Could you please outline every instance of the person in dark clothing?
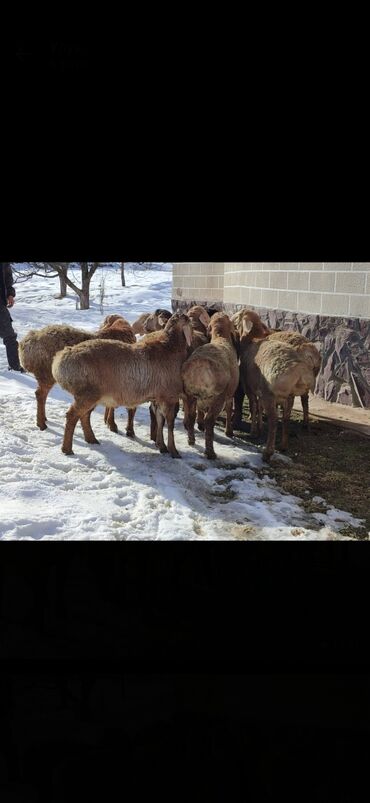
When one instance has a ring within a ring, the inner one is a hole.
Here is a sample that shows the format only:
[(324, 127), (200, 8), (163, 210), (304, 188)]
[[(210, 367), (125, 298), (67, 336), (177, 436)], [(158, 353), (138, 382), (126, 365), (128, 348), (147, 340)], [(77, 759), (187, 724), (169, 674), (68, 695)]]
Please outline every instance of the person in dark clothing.
[(0, 336), (3, 340), (7, 354), (9, 369), (25, 373), (19, 361), (17, 335), (12, 326), (12, 319), (8, 308), (13, 306), (16, 293), (13, 284), (13, 277), (11, 268), (9, 263), (0, 263)]

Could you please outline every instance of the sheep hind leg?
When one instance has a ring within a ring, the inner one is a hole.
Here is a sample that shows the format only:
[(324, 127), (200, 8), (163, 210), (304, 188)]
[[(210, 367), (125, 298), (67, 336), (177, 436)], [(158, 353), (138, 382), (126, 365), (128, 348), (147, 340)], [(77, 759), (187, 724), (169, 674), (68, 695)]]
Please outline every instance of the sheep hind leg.
[[(184, 426), (187, 431), (188, 435), (188, 445), (195, 445), (195, 438), (194, 427), (196, 416), (196, 399), (192, 397), (186, 397), (184, 400)], [(204, 419), (204, 415), (202, 412), (203, 417)]]
[(197, 426), (199, 431), (204, 431), (204, 412), (198, 408), (197, 409), (197, 419), (196, 417), (197, 422)]
[(89, 411), (80, 417), (82, 427), (84, 435), (85, 441), (90, 444), (99, 444), (99, 442), (96, 438), (92, 429), (91, 424), (90, 418), (94, 407), (92, 407)]
[(301, 401), (303, 413), (303, 428), (308, 429), (309, 427), (309, 394), (307, 393), (301, 396)]
[(292, 409), (294, 401), (294, 397), (290, 396), (285, 402), (283, 406), (282, 434), (281, 451), (285, 451), (288, 449), (289, 433), (289, 423)]
[(111, 407), (105, 407), (104, 421), (109, 428), (111, 432), (117, 433), (118, 429), (117, 425), (115, 421), (115, 409)]
[(223, 409), (225, 400), (222, 398), (212, 405), (211, 409), (208, 409), (205, 416), (205, 452), (207, 459), (217, 459), (213, 444), (214, 440), (214, 428), (216, 420), (219, 414)]
[(50, 385), (39, 383), (37, 388), (35, 392), (37, 403), (37, 425), (42, 432), (47, 428), (46, 422), (47, 420), (45, 412), (46, 399), (54, 383)]
[(135, 438), (134, 424), (134, 420), (136, 411), (137, 408), (130, 408), (132, 409), (127, 409), (128, 417), (127, 425), (126, 430), (126, 436), (128, 437)]
[(73, 442), (73, 437), (76, 425), (79, 419), (83, 419), (86, 415), (90, 413), (93, 408), (96, 404), (96, 400), (92, 401), (77, 401), (76, 399), (67, 412), (66, 417), (66, 421), (62, 448), (62, 452), (67, 455), (73, 455), (74, 453), (72, 448)]

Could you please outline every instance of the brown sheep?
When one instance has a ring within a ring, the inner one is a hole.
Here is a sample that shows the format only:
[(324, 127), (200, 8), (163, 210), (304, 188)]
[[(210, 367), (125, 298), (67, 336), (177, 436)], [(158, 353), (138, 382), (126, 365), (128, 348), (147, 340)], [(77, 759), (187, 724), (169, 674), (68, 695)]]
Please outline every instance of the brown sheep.
[[(157, 417), (157, 445), (161, 452), (169, 451), (172, 457), (180, 457), (175, 446), (173, 431), (176, 405), (182, 390), (181, 367), (187, 355), (187, 346), (191, 341), (190, 319), (185, 314), (175, 313), (164, 328), (131, 345), (108, 340), (96, 339), (65, 348), (54, 357), (52, 368), (53, 377), (62, 387), (74, 396), (74, 401), (67, 413), (62, 450), (65, 454), (73, 454), (72, 448), (75, 426), (80, 418), (87, 443), (97, 443), (90, 422), (90, 414), (97, 404), (104, 404), (110, 407), (124, 406), (130, 409), (149, 401), (156, 401), (158, 406)], [(168, 450), (163, 440), (163, 426), (166, 418), (168, 429)]]
[(227, 315), (221, 312), (215, 314), (210, 321), (209, 330), (211, 341), (195, 350), (183, 365), (182, 374), (187, 404), (185, 415), (185, 424), (188, 431), (188, 440), (191, 445), (195, 443), (194, 428), (196, 404), (205, 414), (205, 451), (208, 459), (216, 459), (213, 445), (215, 421), (222, 409), (226, 407), (226, 436), (232, 437), (233, 433), (231, 420), (233, 397), (239, 381), (239, 372), (236, 345), (235, 328)]
[[(292, 331), (279, 331), (269, 334), (269, 340), (275, 339), (280, 341), (289, 343), (294, 348), (304, 357), (308, 365), (311, 365), (316, 379), (320, 369), (322, 360), (319, 352), (314, 343), (298, 332)], [(301, 400), (303, 412), (303, 425), (306, 429), (309, 424), (309, 396), (307, 392), (301, 396)]]
[[(132, 325), (132, 327), (134, 334), (144, 335), (150, 332), (156, 331), (164, 327), (167, 321), (171, 317), (172, 313), (166, 310), (158, 309), (153, 313), (143, 313)], [(161, 322), (158, 323), (159, 316), (163, 316), (166, 318), (161, 317)]]
[[(256, 311), (245, 308), (231, 316), (231, 320), (234, 324), (238, 334), (238, 352), (240, 347), (240, 339), (243, 329), (243, 321), (245, 317), (251, 322), (252, 326), (250, 333), (250, 339), (258, 338), (262, 339), (267, 337), (271, 331), (265, 326)], [(245, 393), (241, 378), (235, 394), (234, 401), (233, 428), (243, 430), (243, 404)], [(262, 407), (255, 402), (255, 397), (252, 395), (248, 398), (252, 421), (251, 430), (251, 435), (256, 436), (258, 429), (262, 429)], [(256, 418), (257, 414), (259, 422), (258, 427)]]
[[(209, 338), (207, 334), (207, 330), (211, 319), (206, 310), (202, 307), (197, 305), (189, 309), (186, 313), (190, 319), (192, 328), (191, 344), (187, 350), (188, 357), (198, 347), (209, 342)], [(155, 403), (152, 403), (149, 408), (151, 421), (150, 434), (151, 440), (155, 442), (157, 438), (157, 424)], [(197, 421), (198, 429), (204, 431), (204, 414), (201, 410), (197, 409)], [(162, 318), (162, 314), (158, 316), (158, 323), (160, 323)], [(187, 403), (183, 398), (184, 410)], [(176, 416), (180, 408), (178, 404), (176, 411)]]
[[(255, 311), (246, 308), (234, 314), (232, 318), (238, 331), (241, 331), (242, 322), (244, 317), (252, 321), (253, 325), (253, 330), (250, 334), (251, 338), (264, 338), (264, 337), (289, 343), (306, 359), (308, 365), (312, 367), (316, 378), (318, 374), (321, 366), (321, 357), (318, 350), (314, 344), (301, 334), (295, 331), (281, 331), (269, 329), (261, 320), (259, 316)], [(244, 396), (244, 392), (240, 384), (236, 394), (235, 401), (234, 424), (235, 428), (242, 428), (242, 407)], [(307, 427), (309, 423), (309, 397), (307, 392), (301, 398), (303, 413), (303, 426)], [(262, 411), (258, 405), (258, 413), (261, 429)], [(252, 430), (251, 434), (256, 434), (255, 423), (252, 416)]]
[[(89, 332), (66, 325), (51, 324), (39, 330), (32, 330), (19, 342), (19, 354), (21, 363), (25, 370), (34, 375), (38, 384), (35, 394), (37, 401), (37, 426), (42, 430), (47, 429), (45, 408), (48, 395), (55, 383), (51, 368), (53, 359), (56, 353), (68, 345), (72, 346), (82, 342), (102, 338), (116, 339), (122, 342), (131, 343), (137, 342), (129, 323), (119, 315), (110, 315), (104, 320), (101, 328), (96, 332)], [(116, 427), (112, 413), (106, 410), (105, 417), (111, 428)], [(133, 418), (129, 416), (128, 435), (133, 432)]]
[(264, 460), (268, 461), (274, 452), (275, 448), (277, 421), (276, 405), (280, 404), (283, 408), (283, 432), (281, 449), (286, 450), (288, 443), (288, 427), (291, 410), (295, 395), (303, 395), (314, 389), (315, 383), (315, 376), (312, 366), (308, 365), (303, 356), (289, 344), (275, 339), (253, 337), (254, 327), (254, 322), (249, 316), (245, 315), (242, 321), (242, 332), (240, 342), (240, 376), (243, 388), (251, 401), (252, 423), (256, 420), (257, 405), (260, 401), (268, 417), (268, 439), (263, 455)]

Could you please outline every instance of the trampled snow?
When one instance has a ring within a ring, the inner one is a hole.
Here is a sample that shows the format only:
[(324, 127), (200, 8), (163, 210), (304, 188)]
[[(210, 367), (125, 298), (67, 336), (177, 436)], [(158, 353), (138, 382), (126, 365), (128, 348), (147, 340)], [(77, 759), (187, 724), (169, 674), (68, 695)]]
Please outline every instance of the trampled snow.
[[(35, 378), (8, 371), (5, 348), (0, 345), (0, 534), (1, 539), (118, 540), (299, 540), (340, 538), (340, 527), (361, 524), (347, 513), (330, 508), (319, 514), (306, 514), (298, 498), (283, 493), (272, 479), (263, 473), (262, 450), (235, 438), (232, 442), (216, 427), (215, 438), (216, 462), (207, 461), (204, 455), (204, 435), (196, 432), (196, 447), (188, 446), (181, 411), (176, 421), (175, 438), (181, 461), (159, 453), (149, 438), (149, 405), (139, 407), (135, 420), (136, 440), (125, 437), (126, 409), (115, 411), (119, 433), (111, 433), (104, 424), (102, 406), (92, 413), (92, 426), (101, 445), (86, 445), (78, 425), (74, 440), (75, 456), (64, 456), (61, 451), (66, 411), (72, 398), (57, 385), (51, 391), (47, 403), (48, 429), (41, 433), (36, 426)], [(121, 286), (119, 264), (114, 264), (96, 272), (92, 281), (90, 310), (76, 310), (76, 296), (69, 289), (67, 299), (57, 299), (59, 280), (37, 277), (16, 285), (17, 299), (11, 314), (20, 340), (30, 329), (37, 329), (49, 323), (65, 323), (88, 330), (96, 330), (106, 315), (117, 311), (132, 322), (142, 313), (159, 307), (171, 309), (172, 270), (168, 264), (152, 271), (126, 267), (126, 287)], [(102, 280), (104, 285), (104, 298), (101, 306)]]

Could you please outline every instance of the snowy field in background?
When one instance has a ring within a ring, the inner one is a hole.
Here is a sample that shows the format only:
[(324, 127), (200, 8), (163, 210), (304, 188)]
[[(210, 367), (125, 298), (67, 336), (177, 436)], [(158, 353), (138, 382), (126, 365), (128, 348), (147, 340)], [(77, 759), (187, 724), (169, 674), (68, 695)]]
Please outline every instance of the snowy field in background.
[[(225, 540), (332, 539), (341, 537), (338, 532), (344, 524), (360, 524), (349, 513), (328, 508), (326, 514), (306, 514), (297, 498), (281, 492), (273, 479), (261, 475), (262, 463), (261, 450), (237, 439), (230, 441), (216, 428), (214, 441), (218, 460), (211, 463), (204, 458), (204, 435), (197, 432), (195, 448), (188, 446), (181, 413), (176, 421), (175, 440), (183, 460), (174, 460), (168, 455), (161, 455), (149, 439), (149, 419), (148, 404), (138, 408), (135, 421), (136, 440), (132, 441), (124, 435), (127, 414), (124, 409), (117, 410), (118, 434), (111, 433), (104, 425), (102, 406), (93, 411), (92, 424), (101, 446), (86, 445), (78, 426), (74, 443), (75, 457), (67, 457), (61, 451), (66, 411), (72, 398), (57, 386), (51, 391), (47, 403), (48, 430), (41, 432), (36, 428), (35, 378), (7, 371), (6, 350), (0, 342), (0, 536), (4, 539), (115, 540)], [(66, 323), (89, 330), (96, 330), (106, 315), (117, 311), (132, 322), (142, 313), (160, 307), (171, 309), (172, 265), (163, 265), (160, 270), (126, 269), (126, 288), (121, 287), (119, 262), (98, 271), (92, 281), (90, 310), (76, 310), (76, 297), (69, 289), (67, 299), (58, 300), (59, 280), (37, 277), (16, 285), (16, 304), (11, 312), (19, 340), (30, 330), (52, 323)], [(100, 306), (100, 286), (104, 276), (104, 310)]]

